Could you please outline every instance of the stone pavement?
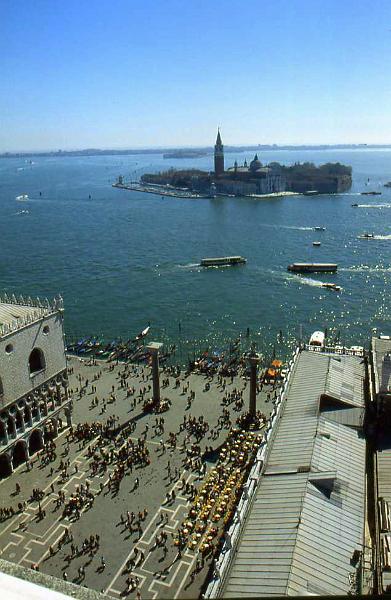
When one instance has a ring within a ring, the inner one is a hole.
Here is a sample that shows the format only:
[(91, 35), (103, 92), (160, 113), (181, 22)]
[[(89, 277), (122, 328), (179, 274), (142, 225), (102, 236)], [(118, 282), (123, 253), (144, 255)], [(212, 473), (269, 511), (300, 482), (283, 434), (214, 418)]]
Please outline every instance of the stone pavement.
[[(171, 539), (189, 509), (188, 499), (180, 493), (179, 480), (168, 478), (167, 465), (169, 460), (172, 474), (178, 469), (181, 477), (197, 485), (196, 474), (183, 468), (183, 455), (180, 451), (186, 432), (179, 433), (177, 450), (162, 452), (160, 439), (167, 440), (169, 432), (177, 432), (185, 414), (197, 417), (203, 415), (211, 427), (215, 427), (222, 412), (221, 399), (224, 393), (215, 376), (208, 391), (204, 391), (206, 378), (200, 375), (181, 376), (181, 387), (174, 389), (174, 378), (170, 376), (170, 386), (162, 390), (162, 396), (170, 399), (172, 403), (170, 410), (162, 414), (165, 420), (165, 433), (156, 437), (152, 428), (157, 415), (143, 414), (142, 402), (131, 408), (140, 388), (150, 385), (149, 368), (138, 367), (126, 383), (136, 388), (135, 396), (126, 397), (126, 390), (120, 387), (119, 371), (123, 370), (123, 365), (116, 366), (112, 372), (104, 361), (94, 366), (72, 357), (67, 365), (74, 370), (70, 377), (70, 386), (74, 393), (73, 424), (96, 421), (105, 422), (109, 416), (116, 416), (120, 425), (134, 418), (135, 428), (131, 436), (135, 441), (139, 436), (145, 437), (152, 463), (145, 467), (136, 466), (133, 471), (122, 479), (118, 493), (111, 492), (106, 485), (115, 465), (109, 463), (107, 472), (92, 477), (87, 451), (94, 440), (83, 445), (75, 441), (69, 444), (69, 454), (65, 454), (67, 429), (60, 433), (56, 440), (56, 459), (44, 467), (36, 457), (33, 468), (29, 472), (23, 465), (9, 478), (0, 482), (0, 506), (15, 506), (30, 497), (33, 488), (40, 488), (46, 493), (40, 504), (47, 515), (40, 520), (38, 502), (28, 503), (25, 510), (0, 524), (0, 557), (27, 567), (37, 562), (40, 571), (61, 578), (65, 571), (69, 580), (103, 592), (112, 597), (135, 597), (137, 592), (127, 593), (127, 580), (126, 562), (134, 553), (135, 548), (144, 553), (146, 559), (132, 570), (131, 575), (139, 578), (138, 588), (143, 598), (198, 598), (209, 567), (208, 562), (197, 575), (194, 568), (197, 556), (194, 552), (185, 549), (180, 557)], [(95, 496), (92, 508), (83, 509), (79, 520), (73, 521), (62, 517), (63, 507), (55, 508), (59, 490), (64, 491), (67, 498), (87, 479)], [(71, 559), (71, 542), (60, 543), (67, 527), (73, 535), (73, 544), (81, 550), (84, 539), (92, 534), (99, 534), (99, 548), (93, 552), (81, 553)], [(121, 514), (126, 516), (127, 511), (137, 513), (146, 509), (148, 514), (142, 523), (141, 537), (139, 531), (132, 531), (121, 522)], [(227, 383), (227, 391), (244, 388), (244, 410), (248, 407), (249, 383), (241, 378), (237, 378), (231, 383)], [(207, 433), (200, 443), (202, 449), (211, 445), (215, 448), (222, 445), (229, 428), (220, 430), (217, 440), (210, 440)], [(257, 397), (257, 407), (268, 416), (273, 406), (267, 399), (265, 388)], [(70, 459), (69, 478), (62, 482), (58, 468), (61, 459)], [(183, 382), (189, 382), (189, 387), (196, 395), (190, 409), (186, 409), (187, 395), (182, 393)], [(155, 546), (155, 537), (162, 529), (168, 534), (167, 549)], [(88, 393), (79, 397), (79, 376), (89, 380)], [(232, 404), (228, 407), (233, 425), (239, 413)], [(175, 490), (176, 500), (166, 505), (166, 493)], [(114, 386), (115, 400), (111, 403), (107, 402)], [(167, 523), (161, 526), (161, 514), (168, 515)], [(20, 493), (15, 495), (16, 481), (21, 487)], [(135, 489), (135, 478), (140, 478), (140, 485)], [(78, 570), (83, 566), (85, 574), (80, 577)], [(103, 373), (97, 381), (92, 380), (99, 372)], [(99, 401), (98, 406), (92, 406), (95, 396)], [(91, 392), (91, 383), (97, 387), (96, 392)], [(102, 412), (104, 398), (106, 402), (106, 412)], [(54, 555), (49, 555), (49, 546), (53, 547)], [(105, 563), (104, 569), (101, 563), (103, 556)], [(105, 487), (100, 492), (101, 482)]]

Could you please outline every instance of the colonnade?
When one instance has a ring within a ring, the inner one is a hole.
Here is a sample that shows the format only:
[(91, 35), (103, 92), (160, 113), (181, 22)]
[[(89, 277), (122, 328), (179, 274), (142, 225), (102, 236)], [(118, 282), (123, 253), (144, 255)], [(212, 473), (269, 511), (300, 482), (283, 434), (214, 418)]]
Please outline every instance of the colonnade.
[(72, 424), (72, 410), (71, 401), (69, 397), (67, 373), (64, 371), (41, 386), (35, 389), (29, 394), (4, 408), (0, 413), (0, 477), (9, 475), (15, 467), (23, 462), (27, 462), (32, 454), (42, 448), (48, 436), (57, 437), (59, 422), (63, 423), (58, 414), (63, 410), (68, 428)]

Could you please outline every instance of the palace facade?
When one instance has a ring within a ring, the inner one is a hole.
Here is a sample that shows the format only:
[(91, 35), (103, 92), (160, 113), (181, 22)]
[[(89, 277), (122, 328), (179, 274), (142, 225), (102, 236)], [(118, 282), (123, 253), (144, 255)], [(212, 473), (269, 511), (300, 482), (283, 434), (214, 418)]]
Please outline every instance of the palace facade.
[(57, 436), (59, 428), (71, 425), (72, 402), (68, 393), (68, 384), (63, 325), (63, 302), (60, 297), (52, 301), (11, 296), (5, 294), (0, 299), (0, 477), (8, 476), (22, 463), (27, 463), (32, 455), (43, 447), (46, 442)]

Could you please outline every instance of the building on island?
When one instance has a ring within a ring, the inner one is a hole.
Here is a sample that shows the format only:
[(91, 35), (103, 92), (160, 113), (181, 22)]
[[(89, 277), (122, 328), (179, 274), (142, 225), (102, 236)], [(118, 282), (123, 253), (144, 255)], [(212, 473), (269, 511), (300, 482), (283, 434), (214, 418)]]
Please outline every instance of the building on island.
[[(171, 168), (165, 172), (143, 174), (141, 178), (142, 191), (156, 192), (153, 186), (162, 186), (175, 189), (177, 193), (187, 193), (212, 197), (217, 195), (246, 196), (280, 194), (284, 192), (303, 193), (314, 191), (321, 193), (339, 193), (350, 189), (352, 182), (352, 171), (351, 167), (337, 163), (329, 163), (318, 166), (310, 162), (298, 163), (288, 166), (275, 162), (263, 164), (256, 153), (253, 159), (248, 163), (246, 158), (240, 166), (236, 160), (233, 165), (225, 169), (225, 163), (224, 146), (222, 140), (219, 128), (214, 149), (214, 171), (205, 171), (197, 169), (177, 169)], [(128, 187), (121, 176), (113, 186), (118, 187)], [(161, 189), (163, 193), (172, 195), (173, 190)], [(138, 182), (135, 189), (140, 190)]]
[(225, 169), (224, 168), (224, 147), (221, 139), (220, 130), (218, 129), (217, 137), (216, 142), (214, 149), (214, 159), (215, 175), (218, 177), (224, 174)]
[(44, 443), (56, 436), (59, 428), (63, 425), (71, 425), (72, 404), (68, 392), (68, 385), (63, 326), (63, 303), (61, 297), (51, 302), (4, 295), (0, 298), (0, 477), (9, 476), (17, 466), (29, 460), (30, 456), (42, 448)]
[(266, 166), (262, 165), (256, 153), (253, 159), (248, 166), (246, 158), (240, 167), (236, 160), (234, 165), (226, 170), (224, 168), (224, 148), (221, 138), (220, 129), (218, 131), (215, 147), (214, 158), (215, 171), (214, 172), (214, 183), (217, 193), (224, 194), (243, 196), (255, 194), (267, 194), (285, 191), (286, 187), (286, 182), (282, 174), (280, 166), (276, 163)]

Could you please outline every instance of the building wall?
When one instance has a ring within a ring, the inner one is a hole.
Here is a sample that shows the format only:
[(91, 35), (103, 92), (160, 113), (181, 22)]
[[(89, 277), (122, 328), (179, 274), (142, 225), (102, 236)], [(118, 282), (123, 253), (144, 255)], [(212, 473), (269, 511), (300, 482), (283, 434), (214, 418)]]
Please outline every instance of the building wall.
[(238, 194), (242, 195), (257, 194), (265, 194), (284, 191), (286, 188), (284, 179), (278, 174), (269, 174), (265, 177), (254, 178), (248, 181), (234, 178), (222, 178), (216, 181), (216, 188), (219, 193)]
[[(3, 393), (0, 397), (0, 408), (2, 408), (33, 390), (33, 389), (58, 373), (66, 369), (66, 363), (63, 332), (63, 318), (60, 312), (43, 318), (0, 339), (0, 375)], [(45, 369), (31, 376), (29, 368), (29, 355), (34, 348), (39, 348), (44, 353)], [(12, 345), (12, 351), (7, 353), (6, 349), (10, 345)], [(50, 328), (48, 332), (44, 333), (46, 327)]]

